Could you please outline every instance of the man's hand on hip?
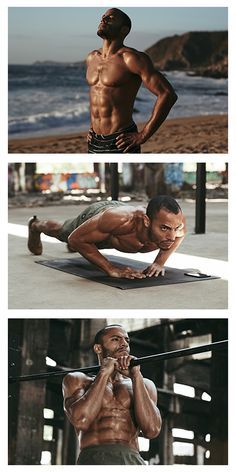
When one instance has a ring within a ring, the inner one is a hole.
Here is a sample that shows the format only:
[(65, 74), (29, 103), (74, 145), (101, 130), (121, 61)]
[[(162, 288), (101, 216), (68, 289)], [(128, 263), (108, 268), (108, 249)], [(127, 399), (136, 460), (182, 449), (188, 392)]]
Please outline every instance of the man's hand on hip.
[(87, 143), (91, 143), (92, 139), (92, 129), (89, 129), (87, 136)]
[(142, 144), (142, 142), (143, 142), (141, 133), (137, 132), (133, 132), (131, 133), (121, 133), (116, 139), (116, 146), (119, 150), (123, 150), (124, 153), (127, 153), (132, 147), (137, 146)]

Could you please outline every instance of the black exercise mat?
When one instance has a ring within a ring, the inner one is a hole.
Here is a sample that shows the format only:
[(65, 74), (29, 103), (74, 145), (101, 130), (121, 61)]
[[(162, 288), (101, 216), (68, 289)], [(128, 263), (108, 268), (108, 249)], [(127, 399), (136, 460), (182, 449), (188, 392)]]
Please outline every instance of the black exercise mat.
[[(205, 276), (201, 278), (196, 278), (191, 276), (185, 275), (185, 272), (190, 272), (190, 269), (177, 269), (165, 267), (165, 276), (161, 276), (141, 279), (112, 278), (106, 275), (94, 265), (90, 263), (85, 259), (81, 257), (67, 258), (48, 260), (35, 261), (36, 263), (68, 273), (100, 283), (125, 290), (128, 289), (141, 288), (190, 282), (194, 282), (202, 280), (218, 279), (220, 277), (212, 276)], [(138, 269), (144, 269), (150, 264), (126, 258), (114, 256), (110, 256), (106, 258), (119, 267), (128, 266)], [(191, 272), (197, 272), (199, 271), (191, 269)]]

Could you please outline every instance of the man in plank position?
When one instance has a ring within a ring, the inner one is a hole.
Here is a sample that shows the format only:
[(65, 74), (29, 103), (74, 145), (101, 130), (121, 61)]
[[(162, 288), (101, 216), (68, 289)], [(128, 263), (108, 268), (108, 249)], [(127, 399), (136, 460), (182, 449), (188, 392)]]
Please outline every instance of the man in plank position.
[(73, 373), (66, 376), (63, 382), (64, 408), (69, 420), (75, 428), (77, 434), (80, 438), (80, 451), (78, 465), (146, 465), (139, 453), (138, 438), (141, 431), (144, 437), (150, 439), (159, 435), (161, 428), (161, 418), (159, 410), (156, 405), (157, 401), (157, 391), (153, 382), (143, 377), (138, 366), (130, 368), (130, 362), (133, 357), (130, 354), (128, 333), (119, 325), (110, 325), (96, 333), (93, 349), (98, 358), (101, 367), (96, 377), (90, 377), (82, 373)]
[[(76, 218), (67, 220), (63, 224), (56, 221), (41, 221), (35, 216), (30, 219), (28, 225), (29, 229), (28, 248), (34, 254), (39, 256), (42, 252), (41, 233), (54, 237), (68, 244), (69, 249), (74, 252), (78, 252), (89, 261), (97, 266), (111, 277), (132, 279), (156, 276), (163, 272), (164, 265), (168, 258), (179, 246), (185, 236), (185, 219), (179, 205), (175, 199), (169, 196), (157, 196), (150, 201), (146, 210), (142, 207), (134, 207), (118, 201), (106, 201), (92, 204)], [(127, 267), (119, 268), (114, 265), (98, 250), (110, 248), (127, 253), (149, 252), (160, 249), (153, 263), (143, 271)]]
[[(131, 20), (124, 12), (116, 8), (111, 8), (102, 16), (97, 33), (103, 40), (102, 48), (91, 52), (87, 58), (87, 80), (90, 87), (90, 105), (91, 127), (88, 134), (88, 153), (141, 153), (140, 145), (146, 142), (158, 129), (164, 121), (177, 99), (177, 95), (168, 81), (161, 73), (156, 71), (149, 57), (144, 53), (124, 45), (124, 40), (131, 28)], [(135, 98), (142, 83), (152, 93), (157, 97), (151, 117), (139, 132), (132, 118)]]

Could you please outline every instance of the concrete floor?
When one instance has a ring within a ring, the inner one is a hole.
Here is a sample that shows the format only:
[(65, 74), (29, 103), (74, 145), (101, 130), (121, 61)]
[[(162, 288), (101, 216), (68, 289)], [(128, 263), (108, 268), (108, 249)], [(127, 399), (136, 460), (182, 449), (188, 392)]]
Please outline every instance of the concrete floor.
[[(104, 310), (145, 309), (227, 309), (228, 290), (227, 277), (227, 244), (228, 240), (227, 221), (227, 202), (209, 201), (207, 205), (207, 220), (206, 235), (194, 235), (194, 218), (195, 206), (193, 202), (182, 202), (181, 206), (186, 216), (188, 233), (178, 252), (169, 259), (167, 266), (179, 268), (194, 268), (221, 277), (220, 279), (189, 283), (129, 290), (125, 291), (107, 286), (42, 266), (33, 262), (37, 260), (71, 257), (77, 257), (77, 255), (69, 254), (65, 245), (61, 243), (43, 242), (44, 250), (42, 256), (33, 256), (28, 252), (26, 236), (27, 232), (26, 222), (34, 213), (41, 219), (54, 219), (63, 221), (80, 213), (87, 205), (56, 206), (37, 208), (14, 208), (9, 211), (9, 309), (100, 309)], [(147, 266), (155, 257), (155, 253), (123, 256), (147, 261)], [(104, 254), (109, 253), (117, 254), (117, 251), (103, 251)], [(19, 228), (23, 234), (18, 235)]]

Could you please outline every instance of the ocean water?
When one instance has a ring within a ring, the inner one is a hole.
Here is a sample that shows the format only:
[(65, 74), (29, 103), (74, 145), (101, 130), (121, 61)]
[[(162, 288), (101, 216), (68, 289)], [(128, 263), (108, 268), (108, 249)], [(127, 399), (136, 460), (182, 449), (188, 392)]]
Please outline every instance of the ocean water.
[[(89, 94), (85, 76), (85, 64), (71, 65), (72, 66), (39, 64), (31, 65), (9, 65), (9, 137), (30, 137), (44, 135), (63, 134), (87, 130), (90, 124), (89, 113)], [(178, 95), (178, 100), (169, 114), (169, 118), (216, 114), (227, 114), (228, 96), (228, 79), (217, 79), (189, 76), (185, 72), (173, 71), (164, 73), (175, 89)], [(144, 122), (150, 117), (156, 98), (142, 86), (135, 102), (134, 120), (138, 123)]]

